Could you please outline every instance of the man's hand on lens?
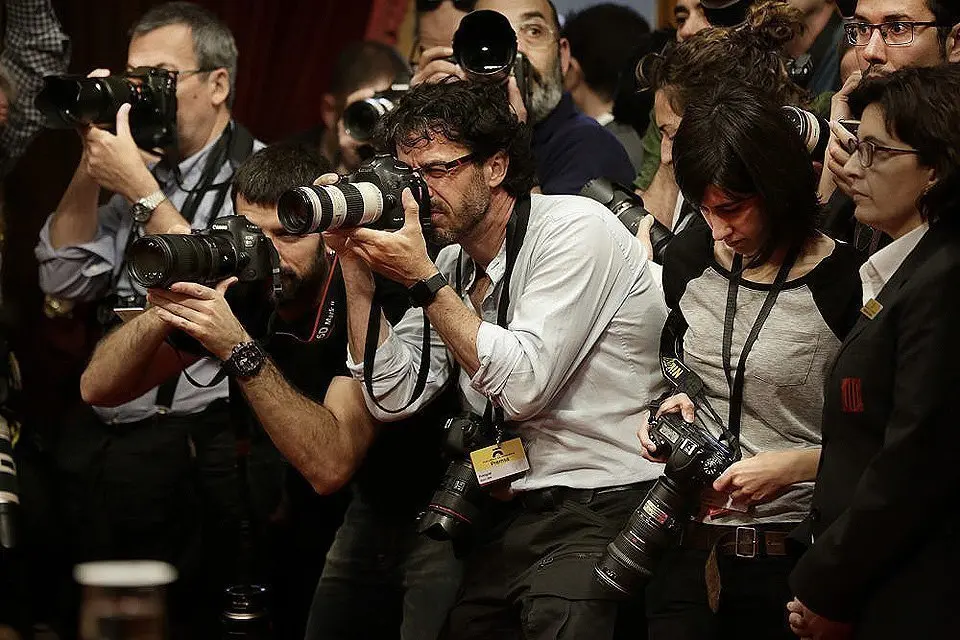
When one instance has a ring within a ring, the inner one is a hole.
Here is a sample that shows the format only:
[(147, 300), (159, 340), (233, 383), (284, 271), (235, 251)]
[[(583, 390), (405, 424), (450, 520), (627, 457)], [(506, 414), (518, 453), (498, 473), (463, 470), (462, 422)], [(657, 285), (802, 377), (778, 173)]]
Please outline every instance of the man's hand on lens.
[(821, 617), (812, 611), (798, 599), (795, 599), (786, 605), (789, 612), (788, 620), (792, 631), (803, 640), (845, 640), (852, 637), (852, 625), (848, 623), (837, 622)]
[(637, 231), (636, 236), (644, 250), (649, 261), (653, 261), (653, 249), (650, 234), (651, 229), (655, 220), (653, 215), (646, 215), (640, 220)]
[(334, 233), (325, 234), (332, 238), (339, 234), (346, 236), (347, 240), (343, 245), (346, 252), (358, 256), (373, 270), (393, 281), (408, 287), (437, 273), (437, 268), (429, 257), (419, 220), (419, 205), (408, 187), (403, 192), (403, 203), (406, 222), (402, 228), (394, 232), (380, 231), (364, 228), (356, 228)]
[(800, 462), (803, 450), (763, 451), (751, 457), (742, 459), (729, 467), (713, 482), (713, 489), (718, 492), (729, 494), (734, 503), (756, 504), (767, 502), (776, 497), (787, 487), (804, 479), (799, 476)]
[(527, 122), (528, 114), (523, 97), (521, 94), (515, 77), (511, 74), (508, 78), (507, 84), (509, 104), (520, 122)]
[(148, 301), (157, 308), (156, 312), (160, 318), (173, 328), (180, 329), (198, 341), (211, 353), (221, 361), (229, 358), (235, 345), (252, 340), (230, 308), (224, 296), (226, 290), (238, 280), (234, 276), (217, 283), (216, 288), (210, 288), (197, 283), (179, 282), (172, 285), (169, 290), (153, 289), (148, 290)]
[(425, 50), (422, 54), (419, 61), (419, 68), (411, 80), (411, 86), (426, 82), (440, 82), (451, 76), (455, 76), (465, 80), (465, 74), (461, 67), (446, 59), (453, 55), (453, 48), (445, 46), (438, 46)]
[(83, 156), (86, 173), (103, 188), (122, 195), (132, 202), (144, 197), (157, 190), (159, 186), (144, 162), (140, 151), (132, 137), (129, 126), (130, 104), (125, 103), (119, 108), (116, 118), (116, 135), (93, 126), (86, 127), (81, 133), (84, 147)]

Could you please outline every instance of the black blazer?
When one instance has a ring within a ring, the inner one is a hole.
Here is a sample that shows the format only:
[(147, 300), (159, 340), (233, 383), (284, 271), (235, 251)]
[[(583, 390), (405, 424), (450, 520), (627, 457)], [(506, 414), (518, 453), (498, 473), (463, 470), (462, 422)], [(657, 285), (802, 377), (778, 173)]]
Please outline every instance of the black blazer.
[(960, 574), (960, 336), (960, 236), (935, 227), (928, 231), (877, 297), (883, 308), (872, 320), (862, 316), (843, 344), (826, 387), (823, 421), (823, 447), (810, 518), (806, 523), (815, 543), (799, 561), (789, 580), (793, 591), (812, 611), (834, 620), (854, 622), (861, 638), (931, 638), (960, 637)]

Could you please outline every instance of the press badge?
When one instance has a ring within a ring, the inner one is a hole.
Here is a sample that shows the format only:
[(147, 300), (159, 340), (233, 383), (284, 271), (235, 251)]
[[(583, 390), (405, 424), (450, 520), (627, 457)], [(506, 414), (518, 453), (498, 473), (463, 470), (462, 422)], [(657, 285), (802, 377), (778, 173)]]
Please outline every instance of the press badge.
[(480, 487), (485, 486), (492, 483), (521, 476), (529, 469), (529, 464), (520, 438), (516, 438), (471, 452), (470, 456)]

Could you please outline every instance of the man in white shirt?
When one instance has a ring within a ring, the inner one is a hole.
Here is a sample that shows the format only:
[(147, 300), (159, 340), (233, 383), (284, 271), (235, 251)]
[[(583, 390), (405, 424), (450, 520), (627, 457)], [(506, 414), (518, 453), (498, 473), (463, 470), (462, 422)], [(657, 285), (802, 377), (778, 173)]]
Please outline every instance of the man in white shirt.
[[(618, 602), (595, 581), (593, 566), (661, 470), (639, 457), (633, 433), (643, 417), (644, 404), (664, 389), (657, 359), (659, 336), (667, 312), (639, 244), (603, 206), (580, 197), (530, 195), (534, 173), (527, 126), (517, 120), (504, 98), (488, 87), (459, 81), (417, 86), (385, 120), (382, 132), (386, 148), (421, 172), (430, 191), (430, 239), (444, 246), (435, 263), (428, 258), (413, 195), (405, 192), (406, 225), (394, 234), (362, 228), (326, 234), (339, 253), (347, 288), (350, 371), (362, 380), (365, 337), (373, 290), (372, 270), (408, 287), (416, 305), (394, 328), (382, 322), (366, 400), (378, 420), (397, 420), (435, 400), (454, 377), (462, 407), (476, 415), (503, 416), (507, 439), (521, 438), (530, 471), (511, 482), (496, 483), (501, 503), (492, 502), (474, 528), (462, 593), (448, 621), (448, 638), (508, 637), (523, 631), (525, 638), (612, 637)], [(429, 370), (422, 394), (406, 407), (417, 382), (423, 341), (424, 313), (430, 322)]]

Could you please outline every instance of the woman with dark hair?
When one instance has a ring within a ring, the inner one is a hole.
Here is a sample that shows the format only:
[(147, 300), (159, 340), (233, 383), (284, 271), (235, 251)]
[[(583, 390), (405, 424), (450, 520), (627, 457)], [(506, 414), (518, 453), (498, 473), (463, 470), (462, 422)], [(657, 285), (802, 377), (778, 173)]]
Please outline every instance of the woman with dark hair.
[(797, 598), (790, 606), (790, 622), (799, 636), (820, 638), (851, 637), (875, 639), (957, 637), (960, 588), (955, 569), (960, 566), (960, 514), (954, 506), (960, 485), (955, 456), (960, 447), (955, 395), (960, 375), (960, 333), (957, 329), (960, 289), (960, 65), (906, 69), (865, 82), (850, 95), (850, 106), (861, 119), (854, 154), (844, 168), (851, 175), (857, 219), (894, 239), (861, 267), (863, 312), (854, 329), (846, 339), (827, 383), (823, 422), (824, 446), (809, 525), (813, 545), (791, 573), (791, 585)]
[[(674, 141), (673, 152), (677, 180), (684, 197), (698, 208), (708, 225), (682, 232), (665, 253), (663, 285), (671, 316), (667, 323), (682, 335), (681, 359), (704, 383), (704, 396), (737, 440), (742, 456), (703, 491), (698, 518), (685, 527), (680, 547), (668, 552), (646, 591), (650, 639), (761, 638), (791, 637), (781, 599), (790, 592), (786, 579), (796, 559), (785, 537), (807, 515), (819, 456), (823, 380), (859, 308), (858, 258), (853, 250), (815, 231), (819, 213), (815, 175), (803, 144), (778, 105), (763, 91), (736, 81), (724, 81), (694, 97), (687, 106)], [(657, 415), (678, 411), (688, 423), (704, 410), (681, 393), (662, 402)], [(639, 431), (644, 457), (655, 459), (646, 424)]]

